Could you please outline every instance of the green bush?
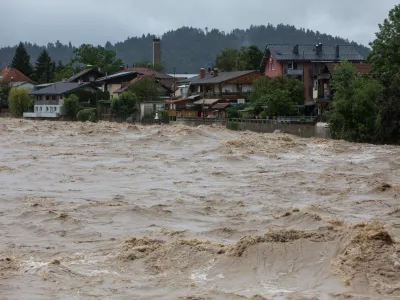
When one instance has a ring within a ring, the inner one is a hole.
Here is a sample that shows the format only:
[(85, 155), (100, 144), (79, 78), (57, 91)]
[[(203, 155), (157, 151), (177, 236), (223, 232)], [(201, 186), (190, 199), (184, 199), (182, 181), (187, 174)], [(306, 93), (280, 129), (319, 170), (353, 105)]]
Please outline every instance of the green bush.
[(306, 117), (302, 116), (299, 120), (301, 122), (306, 122), (306, 120), (307, 122)]
[(97, 109), (93, 108), (88, 108), (90, 109), (85, 109), (81, 110), (78, 112), (76, 117), (78, 121), (87, 122), (85, 121), (96, 122), (97, 120)]
[(24, 88), (12, 88), (9, 93), (9, 99), (8, 97), (9, 107), (12, 115), (18, 117), (22, 116), (24, 112), (28, 111), (33, 105), (32, 106), (34, 100), (30, 95), (29, 97), (28, 91)]
[(90, 103), (86, 102), (80, 102), (80, 106), (83, 108), (87, 108), (91, 107)]
[(228, 125), (228, 129), (237, 131), (238, 129), (239, 131), (239, 123), (237, 122), (229, 122)]
[(168, 119), (168, 110), (163, 110), (159, 112), (161, 120), (162, 119)]
[(79, 101), (78, 97), (75, 95), (71, 95), (65, 99), (64, 102), (63, 108), (65, 115), (72, 119), (73, 120), (75, 120), (77, 114), (81, 107)]
[(263, 111), (259, 114), (259, 118), (262, 119), (266, 119), (267, 117), (267, 113), (264, 111)]

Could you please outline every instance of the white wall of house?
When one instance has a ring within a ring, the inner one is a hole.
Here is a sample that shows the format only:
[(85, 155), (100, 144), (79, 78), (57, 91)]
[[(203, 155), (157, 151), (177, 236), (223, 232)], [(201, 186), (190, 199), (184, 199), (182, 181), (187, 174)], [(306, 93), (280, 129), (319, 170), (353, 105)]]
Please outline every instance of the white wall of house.
[(252, 85), (250, 84), (243, 84), (242, 87), (242, 92), (251, 92), (252, 90)]
[(237, 88), (236, 84), (224, 84), (222, 88), (222, 92), (237, 92)]

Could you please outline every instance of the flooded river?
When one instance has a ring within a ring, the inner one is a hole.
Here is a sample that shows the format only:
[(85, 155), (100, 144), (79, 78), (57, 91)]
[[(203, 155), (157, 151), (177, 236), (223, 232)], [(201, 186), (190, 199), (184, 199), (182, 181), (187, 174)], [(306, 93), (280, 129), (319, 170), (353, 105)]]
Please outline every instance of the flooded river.
[(192, 300), (219, 299), (400, 299), (400, 147), (377, 146), (339, 141), (300, 138), (282, 134), (263, 134), (230, 131), (215, 127), (153, 126), (146, 127), (102, 122), (98, 124), (0, 119), (0, 300), (41, 299), (175, 299)]

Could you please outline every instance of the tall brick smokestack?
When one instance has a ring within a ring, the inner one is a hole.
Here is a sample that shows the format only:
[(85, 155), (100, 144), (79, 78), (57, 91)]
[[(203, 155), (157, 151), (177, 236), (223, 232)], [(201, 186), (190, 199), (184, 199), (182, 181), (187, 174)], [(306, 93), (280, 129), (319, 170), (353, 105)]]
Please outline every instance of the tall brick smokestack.
[(155, 38), (154, 40), (153, 38), (153, 66), (156, 65), (160, 65), (162, 62), (161, 43), (161, 41), (159, 38)]

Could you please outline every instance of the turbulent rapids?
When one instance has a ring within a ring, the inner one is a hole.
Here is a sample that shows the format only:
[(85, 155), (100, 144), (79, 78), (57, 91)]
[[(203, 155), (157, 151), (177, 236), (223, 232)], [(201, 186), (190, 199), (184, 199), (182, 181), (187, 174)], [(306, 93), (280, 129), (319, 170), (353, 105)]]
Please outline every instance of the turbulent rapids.
[(399, 299), (400, 292), (400, 148), (392, 146), (378, 146), (317, 139), (305, 139), (283, 134), (264, 134), (230, 131), (219, 127), (141, 126), (104, 122), (94, 123), (31, 121), (12, 119), (0, 119), (1, 150), (0, 155), (0, 299), (182, 299), (186, 300), (231, 299)]

